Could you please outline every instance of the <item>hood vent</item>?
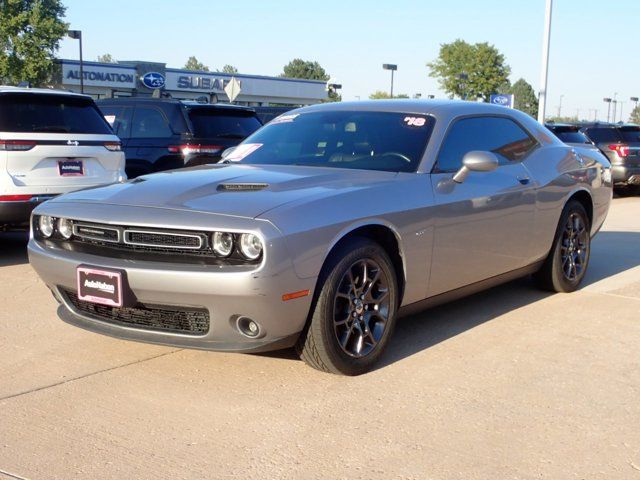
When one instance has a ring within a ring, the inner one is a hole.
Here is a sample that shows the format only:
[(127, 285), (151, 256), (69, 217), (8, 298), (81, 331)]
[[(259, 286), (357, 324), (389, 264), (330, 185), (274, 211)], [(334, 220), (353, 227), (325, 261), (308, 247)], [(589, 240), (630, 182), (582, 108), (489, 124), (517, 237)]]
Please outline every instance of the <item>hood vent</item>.
[(218, 191), (233, 191), (237, 192), (252, 191), (257, 191), (262, 190), (268, 187), (269, 185), (265, 183), (227, 183), (223, 184), (220, 184), (217, 188)]

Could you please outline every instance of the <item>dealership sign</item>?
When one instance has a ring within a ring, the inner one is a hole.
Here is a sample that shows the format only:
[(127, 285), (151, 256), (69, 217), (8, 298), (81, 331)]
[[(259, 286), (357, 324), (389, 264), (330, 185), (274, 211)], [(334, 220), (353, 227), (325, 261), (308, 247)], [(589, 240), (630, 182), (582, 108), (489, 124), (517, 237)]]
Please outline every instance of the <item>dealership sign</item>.
[(490, 103), (510, 108), (514, 108), (514, 94), (494, 94), (490, 96)]
[(165, 86), (167, 90), (222, 93), (231, 79), (211, 74), (201, 74), (185, 73), (177, 71), (167, 71), (166, 76), (166, 82)]
[(157, 72), (149, 72), (144, 75), (141, 78), (143, 85), (151, 89), (159, 89), (165, 87), (165, 76)]
[[(82, 74), (83, 78), (83, 82), (85, 86), (116, 87), (125, 88), (135, 88), (135, 69), (126, 67), (106, 66), (101, 66), (90, 63), (85, 63)], [(80, 71), (79, 64), (75, 62), (71, 63), (67, 62), (62, 62), (62, 78), (63, 84), (74, 85), (80, 85)]]

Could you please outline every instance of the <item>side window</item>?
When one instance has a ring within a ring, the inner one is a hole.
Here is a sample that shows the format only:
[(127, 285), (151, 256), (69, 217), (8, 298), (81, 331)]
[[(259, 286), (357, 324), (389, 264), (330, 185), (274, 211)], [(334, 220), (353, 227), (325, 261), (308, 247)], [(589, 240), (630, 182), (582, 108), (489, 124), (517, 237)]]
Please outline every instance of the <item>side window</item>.
[(166, 118), (160, 110), (152, 107), (143, 107), (137, 106), (134, 112), (131, 131), (131, 138), (163, 138), (172, 136), (173, 133)]
[(131, 108), (127, 107), (113, 106), (100, 106), (100, 110), (107, 121), (111, 126), (115, 134), (122, 139), (123, 138), (128, 138), (130, 129), (131, 117)]
[(493, 152), (498, 158), (500, 165), (504, 165), (519, 162), (532, 151), (538, 147), (537, 142), (515, 122), (507, 118), (501, 117), (486, 117), (467, 118), (456, 121), (449, 131), (444, 141), (437, 159), (436, 172), (455, 172), (462, 166), (462, 158), (470, 151), (477, 150)]

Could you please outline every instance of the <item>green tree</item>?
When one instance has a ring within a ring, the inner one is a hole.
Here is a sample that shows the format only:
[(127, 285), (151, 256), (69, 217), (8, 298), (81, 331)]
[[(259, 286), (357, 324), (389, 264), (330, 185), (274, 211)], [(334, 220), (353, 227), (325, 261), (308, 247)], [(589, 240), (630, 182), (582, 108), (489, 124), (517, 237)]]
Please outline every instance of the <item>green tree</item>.
[(629, 121), (632, 123), (636, 124), (640, 124), (640, 105), (637, 105), (632, 111), (630, 115)]
[(235, 66), (227, 64), (226, 66), (225, 64), (221, 70), (222, 73), (233, 74), (237, 74), (238, 72), (237, 68)]
[(515, 102), (514, 107), (528, 114), (534, 118), (537, 118), (538, 110), (538, 99), (532, 86), (524, 79), (521, 78), (511, 86), (506, 93), (513, 94), (515, 98)]
[(314, 80), (328, 81), (330, 77), (319, 63), (315, 61), (307, 61), (296, 58), (284, 66), (281, 77)]
[(59, 47), (59, 42), (66, 33), (68, 26), (62, 19), (65, 13), (65, 8), (60, 0), (0, 0), (0, 77), (1, 83), (18, 83), (22, 81), (27, 81), (36, 86), (42, 85), (50, 79), (54, 68), (54, 56)]
[(190, 56), (185, 64), (184, 69), (198, 71), (204, 71), (208, 72), (209, 71), (209, 67), (197, 60), (198, 59), (194, 56)]
[(510, 67), (506, 65), (504, 57), (494, 46), (487, 43), (470, 44), (459, 39), (449, 44), (441, 44), (438, 58), (427, 65), (430, 69), (430, 76), (438, 79), (441, 87), (444, 91), (452, 95), (471, 100), (479, 98), (488, 101), (490, 95), (495, 92), (508, 81)]
[[(392, 98), (388, 92), (380, 90), (378, 90), (369, 95), (370, 100), (371, 99), (388, 99)], [(397, 94), (399, 95), (394, 95), (393, 99), (394, 98), (408, 98), (410, 97), (406, 94)]]
[(108, 53), (104, 54), (97, 57), (97, 61), (103, 63), (110, 63), (114, 64), (117, 63), (116, 59), (112, 57), (112, 55)]

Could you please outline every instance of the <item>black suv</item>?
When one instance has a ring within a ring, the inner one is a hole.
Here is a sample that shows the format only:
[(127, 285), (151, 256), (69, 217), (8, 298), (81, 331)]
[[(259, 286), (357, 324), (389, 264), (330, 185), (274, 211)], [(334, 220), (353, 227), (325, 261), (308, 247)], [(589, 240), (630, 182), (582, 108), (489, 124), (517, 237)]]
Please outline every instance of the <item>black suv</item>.
[(227, 148), (238, 144), (262, 125), (252, 108), (223, 104), (209, 104), (168, 99), (131, 97), (100, 100), (96, 102), (105, 117), (121, 140), (126, 159), (126, 173), (130, 179), (144, 174), (220, 161), (222, 152)]
[(561, 123), (546, 123), (545, 127), (549, 129), (559, 139), (566, 144), (573, 146), (579, 146), (584, 147), (589, 146), (593, 146), (592, 142), (589, 139), (584, 133), (580, 131), (581, 127), (577, 125)]
[(640, 126), (636, 125), (604, 124), (591, 124), (583, 126), (581, 130), (607, 157), (612, 165), (612, 178), (616, 192), (632, 194), (640, 193)]

